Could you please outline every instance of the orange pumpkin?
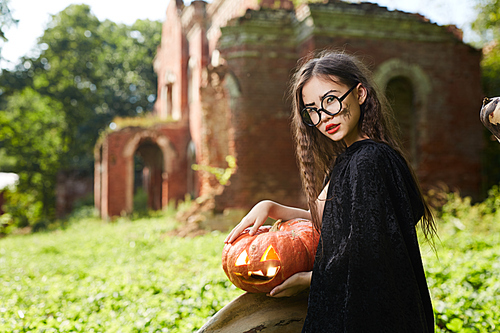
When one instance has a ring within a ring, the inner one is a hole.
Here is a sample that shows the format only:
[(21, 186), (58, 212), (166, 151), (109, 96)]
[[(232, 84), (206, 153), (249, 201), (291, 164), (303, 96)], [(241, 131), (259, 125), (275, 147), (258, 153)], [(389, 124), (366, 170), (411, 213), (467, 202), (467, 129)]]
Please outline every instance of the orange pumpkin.
[(303, 219), (295, 219), (284, 222), (278, 220), (272, 227), (266, 226), (260, 227), (255, 235), (250, 236), (247, 228), (232, 244), (225, 244), (222, 255), (222, 266), (227, 276), (235, 286), (248, 292), (259, 293), (269, 292), (295, 273), (312, 270), (319, 237), (318, 232), (314, 231), (310, 221)]

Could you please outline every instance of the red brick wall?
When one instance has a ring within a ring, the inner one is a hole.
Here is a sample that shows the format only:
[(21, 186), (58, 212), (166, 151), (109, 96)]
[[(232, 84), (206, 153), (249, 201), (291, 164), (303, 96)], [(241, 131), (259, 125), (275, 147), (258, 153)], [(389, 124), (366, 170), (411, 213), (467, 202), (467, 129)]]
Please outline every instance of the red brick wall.
[(412, 64), (418, 65), (427, 75), (432, 85), (423, 122), (416, 128), (419, 133), (425, 132), (425, 136), (420, 136), (417, 149), (419, 160), (417, 174), (424, 187), (428, 188), (443, 182), (453, 189), (458, 189), (465, 195), (477, 196), (480, 190), (481, 176), (480, 154), (482, 147), (482, 133), (483, 129), (478, 117), (483, 95), (481, 88), (480, 73), (480, 52), (462, 43), (454, 42), (443, 43), (391, 40), (378, 40), (368, 41), (357, 38), (317, 38), (314, 44), (316, 48), (342, 46), (348, 52), (365, 56), (375, 69), (381, 64), (396, 57)]
[[(480, 187), (480, 153), (482, 146), (482, 127), (476, 116), (482, 99), (480, 79), (480, 52), (458, 40), (456, 35), (446, 29), (421, 20), (419, 16), (410, 16), (409, 20), (418, 28), (417, 34), (425, 35), (425, 29), (429, 29), (432, 36), (403, 39), (400, 34), (369, 39), (356, 36), (346, 37), (322, 31), (324, 22), (319, 22), (320, 26), (295, 49), (272, 40), (269, 23), (273, 19), (265, 13), (249, 11), (244, 18), (234, 21), (227, 27), (223, 29), (219, 47), (229, 67), (238, 78), (242, 93), (232, 113), (235, 136), (235, 149), (238, 161), (238, 172), (234, 175), (230, 186), (219, 200), (220, 206), (229, 205), (241, 206), (250, 205), (263, 198), (269, 198), (294, 204), (301, 202), (300, 185), (293, 182), (298, 176), (292, 151), (287, 119), (274, 119), (269, 115), (271, 110), (288, 110), (283, 98), (290, 72), (296, 63), (296, 59), (314, 49), (335, 48), (359, 55), (375, 70), (386, 61), (396, 58), (421, 70), (430, 82), (430, 91), (425, 108), (417, 111), (422, 113), (417, 129), (420, 134), (417, 141), (418, 153), (417, 173), (425, 189), (443, 182), (467, 195), (478, 195)], [(281, 22), (283, 40), (287, 41), (286, 20)], [(280, 187), (291, 195), (287, 197), (278, 191)], [(267, 32), (259, 37), (254, 36), (260, 29)], [(281, 175), (276, 165), (287, 167)], [(287, 175), (286, 179), (280, 178), (283, 173)]]
[[(234, 146), (238, 169), (231, 179), (231, 185), (227, 187), (223, 195), (218, 198), (218, 206), (223, 206), (249, 208), (261, 199), (271, 199), (285, 204), (305, 207), (305, 202), (301, 190), (300, 180), (296, 162), (290, 128), (290, 110), (285, 94), (290, 73), (296, 62), (295, 46), (291, 40), (288, 18), (289, 12), (280, 11), (278, 15), (259, 17), (252, 21), (252, 15), (258, 15), (258, 12), (247, 12), (245, 20), (241, 20), (237, 29), (223, 29), (223, 36), (234, 38), (234, 44), (223, 44), (219, 46), (228, 66), (239, 82), (241, 94), (237, 100), (231, 114), (234, 131)], [(258, 30), (261, 23), (265, 25), (266, 37), (259, 40)], [(255, 42), (246, 44), (237, 41), (246, 37)]]
[[(466, 194), (478, 194), (480, 186), (480, 157), (482, 128), (477, 116), (482, 97), (480, 85), (480, 52), (463, 43), (456, 31), (430, 23), (419, 15), (392, 11), (370, 3), (352, 4), (335, 1), (302, 6), (293, 12), (290, 1), (216, 0), (209, 4), (197, 1), (186, 7), (179, 1), (170, 1), (163, 29), (162, 42), (154, 65), (159, 79), (158, 99), (155, 109), (158, 115), (163, 116), (161, 89), (167, 84), (172, 84), (174, 113), (183, 115), (179, 122), (154, 129), (158, 134), (150, 134), (155, 138), (164, 135), (173, 147), (167, 158), (172, 164), (163, 192), (165, 202), (170, 198), (182, 199), (187, 190), (186, 183), (188, 165), (186, 154), (189, 141), (193, 140), (197, 149), (196, 163), (225, 168), (225, 155), (230, 154), (237, 158), (237, 170), (216, 200), (218, 210), (228, 207), (249, 208), (261, 199), (271, 199), (290, 205), (305, 206), (289, 126), (290, 107), (285, 97), (288, 81), (298, 59), (312, 50), (325, 47), (342, 49), (360, 56), (376, 71), (395, 59), (421, 74), (426, 82), (412, 82), (430, 91), (415, 109), (419, 114), (417, 148), (417, 174), (426, 187), (442, 181)], [(103, 167), (106, 163), (115, 168), (101, 184), (108, 197), (101, 202), (102, 209), (118, 215), (123, 207), (123, 185), (128, 173), (120, 166), (129, 163), (120, 153), (139, 129), (128, 129), (109, 135), (103, 144)], [(218, 185), (213, 176), (197, 172), (200, 179), (200, 196), (213, 191)], [(220, 49), (223, 59), (219, 67), (212, 68), (210, 64), (212, 52)], [(192, 99), (188, 101), (188, 66), (191, 71)]]
[(167, 118), (165, 106), (166, 101), (163, 100), (162, 91), (168, 83), (172, 83), (172, 91), (173, 113), (181, 115), (182, 120), (187, 122), (187, 82), (186, 73), (188, 57), (187, 54), (188, 48), (182, 26), (181, 18), (179, 14), (185, 8), (181, 1), (170, 1), (167, 9), (165, 22), (162, 27), (162, 38), (154, 63), (154, 67), (158, 77), (158, 83), (157, 100), (155, 104), (155, 114), (163, 119)]

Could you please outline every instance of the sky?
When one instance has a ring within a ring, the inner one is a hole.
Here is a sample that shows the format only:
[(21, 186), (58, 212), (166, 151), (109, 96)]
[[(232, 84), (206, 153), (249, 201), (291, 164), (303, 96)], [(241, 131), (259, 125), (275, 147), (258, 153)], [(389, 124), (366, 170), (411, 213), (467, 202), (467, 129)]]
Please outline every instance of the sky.
[[(13, 68), (17, 63), (20, 57), (34, 55), (33, 51), (38, 38), (42, 35), (51, 16), (59, 12), (71, 4), (78, 3), (84, 3), (89, 5), (94, 15), (101, 21), (107, 19), (117, 23), (132, 24), (138, 19), (164, 20), (166, 10), (169, 0), (75, 0), (9, 0), (9, 6), (15, 19), (19, 20), (18, 25), (12, 27), (6, 31), (6, 37), (10, 40), (2, 45), (2, 57), (7, 60), (0, 60), (0, 68)], [(464, 31), (464, 41), (469, 42), (475, 38), (469, 27), (475, 16), (474, 4), (478, 0), (366, 0), (350, 2), (372, 2), (386, 7), (390, 10), (399, 10), (414, 13), (419, 13), (427, 17), (433, 22), (441, 25), (454, 24)]]

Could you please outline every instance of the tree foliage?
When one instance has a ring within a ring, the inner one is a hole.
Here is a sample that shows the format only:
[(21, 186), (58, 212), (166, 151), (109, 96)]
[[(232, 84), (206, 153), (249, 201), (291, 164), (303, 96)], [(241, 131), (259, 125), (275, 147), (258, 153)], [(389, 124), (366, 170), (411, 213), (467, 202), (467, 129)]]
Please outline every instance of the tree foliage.
[(500, 0), (477, 0), (477, 5), (478, 15), (475, 21), (473, 22), (472, 27), (484, 40), (496, 40), (500, 39)]
[[(485, 45), (483, 49), (483, 58), (481, 64), (483, 90), (486, 96), (492, 97), (496, 96), (500, 96), (500, 0), (476, 0), (477, 4), (476, 8), (478, 13), (476, 20), (472, 23), (472, 27), (481, 38), (481, 42)], [(498, 149), (498, 143), (486, 129), (485, 131), (485, 146), (483, 152), (482, 160), (484, 179), (484, 190), (489, 189), (492, 185), (499, 184), (500, 180), (500, 153)]]
[(5, 29), (7, 29), (18, 22), (18, 20), (14, 19), (8, 6), (8, 0), (0, 0), (0, 58), (1, 60), (2, 41), (4, 42), (8, 40), (5, 36)]
[(4, 97), (29, 86), (38, 92), (61, 102), (67, 125), (65, 136), (68, 141), (69, 151), (63, 157), (63, 167), (67, 169), (77, 169), (88, 172), (92, 170), (93, 159), (92, 150), (100, 131), (116, 116), (134, 116), (152, 109), (156, 92), (156, 79), (152, 65), (156, 49), (161, 37), (161, 23), (156, 21), (139, 20), (131, 26), (116, 24), (108, 20), (101, 22), (91, 13), (88, 5), (71, 5), (53, 17), (43, 35), (38, 41), (39, 56), (35, 58), (26, 58), (12, 71), (5, 71), (0, 78), (0, 89)]
[(472, 28), (481, 36), (482, 40), (485, 45), (484, 50), (484, 57), (482, 62), (483, 80), (483, 84), (486, 94), (491, 96), (495, 95), (496, 96), (500, 95), (500, 0), (478, 0), (477, 5), (478, 15), (476, 19), (472, 24)]
[[(57, 119), (61, 125), (50, 143), (61, 145), (53, 160), (53, 155), (36, 154), (30, 155), (35, 149), (26, 147), (32, 143), (18, 137), (23, 135), (20, 131), (13, 133), (14, 137), (8, 139), (6, 135), (0, 138), (0, 151), (3, 142), (6, 147), (16, 142), (20, 145), (18, 150), (9, 150), (7, 156), (16, 158), (14, 172), (36, 172), (21, 163), (28, 160), (41, 166), (48, 162), (56, 171), (77, 171), (81, 174), (91, 175), (93, 171), (93, 149), (100, 132), (117, 116), (127, 117), (140, 115), (152, 109), (156, 94), (156, 79), (153, 68), (153, 61), (161, 36), (161, 23), (157, 21), (138, 20), (131, 26), (98, 20), (87, 5), (71, 5), (52, 17), (43, 35), (39, 38), (37, 46), (37, 56), (23, 58), (13, 71), (4, 70), (0, 78), (0, 110), (6, 110), (2, 116), (4, 120), (21, 111), (20, 100), (23, 96), (33, 99), (37, 98), (37, 108), (32, 108), (33, 118), (46, 113), (44, 120), (35, 127), (43, 132), (50, 132), (50, 124), (47, 119)], [(43, 181), (49, 182), (53, 190), (56, 181), (52, 175)], [(19, 120), (11, 121), (19, 121), (19, 126), (35, 126), (34, 123), (23, 123)], [(55, 151), (51, 145), (47, 151)], [(29, 113), (27, 104), (25, 113)], [(27, 180), (21, 179), (21, 184)]]
[(63, 104), (47, 96), (43, 96), (29, 87), (20, 92), (16, 92), (7, 99), (7, 110), (0, 112), (0, 139), (7, 155), (16, 157), (15, 167), (20, 177), (17, 191), (9, 194), (10, 202), (7, 210), (11, 213), (16, 225), (21, 227), (37, 223), (42, 219), (54, 217), (55, 192), (54, 188), (57, 172), (60, 166), (59, 156), (66, 152), (67, 146), (63, 134), (67, 126), (62, 112)]

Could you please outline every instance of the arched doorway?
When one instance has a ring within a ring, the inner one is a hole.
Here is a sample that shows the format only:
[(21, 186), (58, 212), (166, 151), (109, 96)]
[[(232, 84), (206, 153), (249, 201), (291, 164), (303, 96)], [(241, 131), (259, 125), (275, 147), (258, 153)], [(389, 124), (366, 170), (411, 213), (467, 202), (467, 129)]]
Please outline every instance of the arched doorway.
[(411, 163), (415, 166), (418, 164), (418, 153), (417, 149), (418, 135), (417, 127), (418, 121), (415, 105), (414, 91), (413, 86), (410, 80), (403, 76), (398, 76), (389, 80), (386, 87), (386, 94), (400, 128), (400, 131), (403, 147)]
[(134, 210), (162, 210), (162, 189), (164, 166), (164, 158), (163, 153), (158, 145), (148, 138), (145, 138), (139, 142), (134, 155), (134, 199), (133, 206)]

